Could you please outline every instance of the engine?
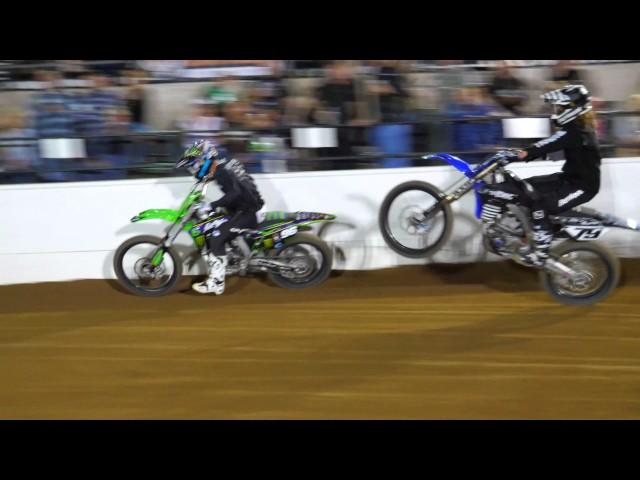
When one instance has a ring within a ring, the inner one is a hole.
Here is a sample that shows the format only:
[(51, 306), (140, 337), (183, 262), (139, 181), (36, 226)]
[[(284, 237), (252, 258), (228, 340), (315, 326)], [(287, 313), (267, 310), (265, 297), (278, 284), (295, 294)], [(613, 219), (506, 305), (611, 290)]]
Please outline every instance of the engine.
[(506, 256), (520, 255), (528, 251), (528, 244), (526, 240), (526, 236), (522, 225), (515, 215), (498, 205), (487, 203), (483, 205), (481, 217), (487, 248), (499, 255)]

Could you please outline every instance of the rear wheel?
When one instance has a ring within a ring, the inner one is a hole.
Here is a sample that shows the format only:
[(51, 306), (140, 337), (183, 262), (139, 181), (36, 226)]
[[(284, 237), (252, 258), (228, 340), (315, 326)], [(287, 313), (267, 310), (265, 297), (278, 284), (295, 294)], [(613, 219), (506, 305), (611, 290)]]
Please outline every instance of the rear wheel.
[(556, 301), (570, 305), (591, 305), (603, 300), (611, 294), (618, 284), (620, 276), (620, 262), (613, 252), (603, 245), (594, 242), (588, 243), (571, 241), (567, 241), (552, 249), (552, 254), (560, 262), (578, 272), (577, 278), (571, 279), (565, 279), (561, 275), (541, 270), (539, 274), (542, 286)]
[(325, 242), (314, 235), (307, 233), (299, 233), (284, 240), (282, 248), (271, 251), (271, 258), (286, 262), (292, 267), (292, 271), (279, 273), (269, 272), (268, 276), (272, 282), (283, 288), (294, 289), (302, 289), (319, 285), (325, 281), (331, 273), (333, 259), (331, 250)]
[[(397, 186), (388, 193), (381, 206), (379, 216), (379, 225), (382, 236), (389, 247), (398, 254), (412, 258), (422, 258), (436, 253), (450, 237), (453, 223), (453, 215), (450, 205), (441, 201), (444, 195), (438, 188), (428, 183), (420, 181), (410, 181)], [(430, 218), (424, 219), (423, 212), (429, 209), (433, 209)]]

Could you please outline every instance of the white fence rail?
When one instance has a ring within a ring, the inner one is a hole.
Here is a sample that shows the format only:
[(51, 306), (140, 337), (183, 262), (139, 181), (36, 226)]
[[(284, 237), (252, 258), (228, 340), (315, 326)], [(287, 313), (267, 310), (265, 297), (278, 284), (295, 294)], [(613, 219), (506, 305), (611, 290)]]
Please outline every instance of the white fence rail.
[[(128, 223), (131, 217), (147, 208), (177, 208), (191, 186), (189, 178), (162, 179), (0, 186), (1, 225), (0, 230), (0, 284), (6, 284), (87, 279), (116, 278), (111, 265), (114, 251), (122, 241), (137, 234), (148, 233), (162, 234), (165, 225), (158, 221)], [(309, 210), (336, 214), (338, 219), (319, 233), (336, 249), (334, 269), (362, 270), (393, 267), (398, 265), (427, 263), (427, 260), (411, 260), (400, 257), (387, 248), (379, 232), (377, 221), (379, 208), (384, 196), (396, 185), (407, 180), (422, 179), (445, 189), (461, 177), (460, 173), (448, 166), (412, 168), (270, 174), (254, 175), (270, 210)], [(589, 205), (618, 216), (640, 219), (640, 158), (616, 158), (603, 161), (601, 191)], [(498, 259), (485, 252), (481, 242), (479, 224), (474, 215), (474, 196), (470, 193), (453, 206), (456, 217), (452, 238), (430, 262), (470, 262)], [(611, 231), (603, 239), (622, 257), (640, 257), (640, 236), (633, 232)], [(560, 168), (560, 163), (535, 162), (513, 165), (513, 170), (522, 177), (552, 173)], [(185, 253), (193, 248), (187, 235), (182, 235), (179, 243)], [(210, 187), (208, 195), (213, 201), (220, 191)], [(197, 273), (202, 269), (202, 264), (195, 266)]]

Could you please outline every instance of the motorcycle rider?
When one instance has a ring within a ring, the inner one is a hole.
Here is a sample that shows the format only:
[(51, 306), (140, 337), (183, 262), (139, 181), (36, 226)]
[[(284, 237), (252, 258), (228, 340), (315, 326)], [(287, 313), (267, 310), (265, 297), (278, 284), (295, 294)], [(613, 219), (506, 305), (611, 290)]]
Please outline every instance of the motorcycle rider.
[(595, 130), (595, 116), (592, 110), (590, 94), (583, 85), (568, 85), (563, 88), (545, 93), (542, 97), (545, 102), (553, 105), (554, 113), (550, 118), (558, 128), (553, 135), (517, 152), (517, 157), (506, 159), (506, 163), (517, 158), (526, 162), (563, 149), (566, 161), (561, 172), (524, 179), (525, 191), (512, 183), (506, 183), (491, 185), (483, 192), (488, 197), (488, 203), (501, 204), (500, 199), (514, 201), (530, 208), (534, 237), (535, 250), (524, 256), (525, 262), (534, 267), (544, 267), (549, 255), (549, 251), (553, 237), (552, 226), (547, 214), (556, 214), (585, 203), (593, 198), (599, 192), (601, 156)]
[(224, 292), (227, 257), (225, 253), (225, 244), (239, 234), (231, 229), (253, 228), (257, 226), (257, 213), (265, 204), (253, 179), (238, 160), (228, 159), (224, 152), (209, 141), (199, 140), (186, 149), (175, 168), (187, 167), (196, 178), (206, 182), (215, 180), (225, 195), (213, 202), (200, 204), (196, 212), (199, 218), (206, 219), (214, 215), (219, 208), (224, 208), (231, 217), (213, 220), (205, 231), (207, 250), (203, 256), (208, 264), (208, 277), (204, 282), (192, 284), (192, 289), (201, 294), (214, 293), (218, 296)]

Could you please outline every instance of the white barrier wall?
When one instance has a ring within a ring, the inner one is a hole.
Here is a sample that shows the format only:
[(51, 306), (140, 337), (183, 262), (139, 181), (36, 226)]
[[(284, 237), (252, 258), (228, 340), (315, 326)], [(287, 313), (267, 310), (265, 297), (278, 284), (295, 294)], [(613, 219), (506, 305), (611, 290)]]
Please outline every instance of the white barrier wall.
[[(115, 278), (112, 266), (113, 252), (125, 239), (138, 234), (162, 234), (167, 224), (157, 221), (129, 223), (131, 217), (143, 210), (151, 208), (177, 208), (193, 184), (187, 177), (179, 178), (0, 186), (0, 207), (2, 214), (0, 237), (0, 284), (86, 279)], [(463, 175), (450, 166), (413, 168), (269, 174), (254, 175), (270, 210), (298, 210), (317, 211), (336, 214), (338, 219), (319, 233), (335, 248), (334, 268), (364, 270), (430, 262), (468, 262), (499, 259), (486, 253), (482, 246), (479, 223), (474, 216), (475, 197), (471, 192), (453, 206), (456, 218), (452, 237), (439, 253), (429, 260), (410, 260), (396, 255), (385, 244), (379, 232), (377, 221), (379, 207), (385, 195), (397, 184), (414, 179), (421, 179), (446, 189)], [(601, 191), (589, 205), (619, 216), (640, 219), (640, 158), (607, 159), (603, 162)], [(640, 256), (640, 237), (637, 233), (611, 230), (603, 239), (621, 256)], [(522, 177), (552, 173), (560, 169), (561, 163), (535, 162), (530, 164), (514, 164), (511, 169)], [(181, 249), (185, 254), (193, 250), (187, 234), (179, 236)], [(212, 185), (207, 196), (214, 200), (220, 193)], [(193, 272), (203, 271), (200, 263)]]

